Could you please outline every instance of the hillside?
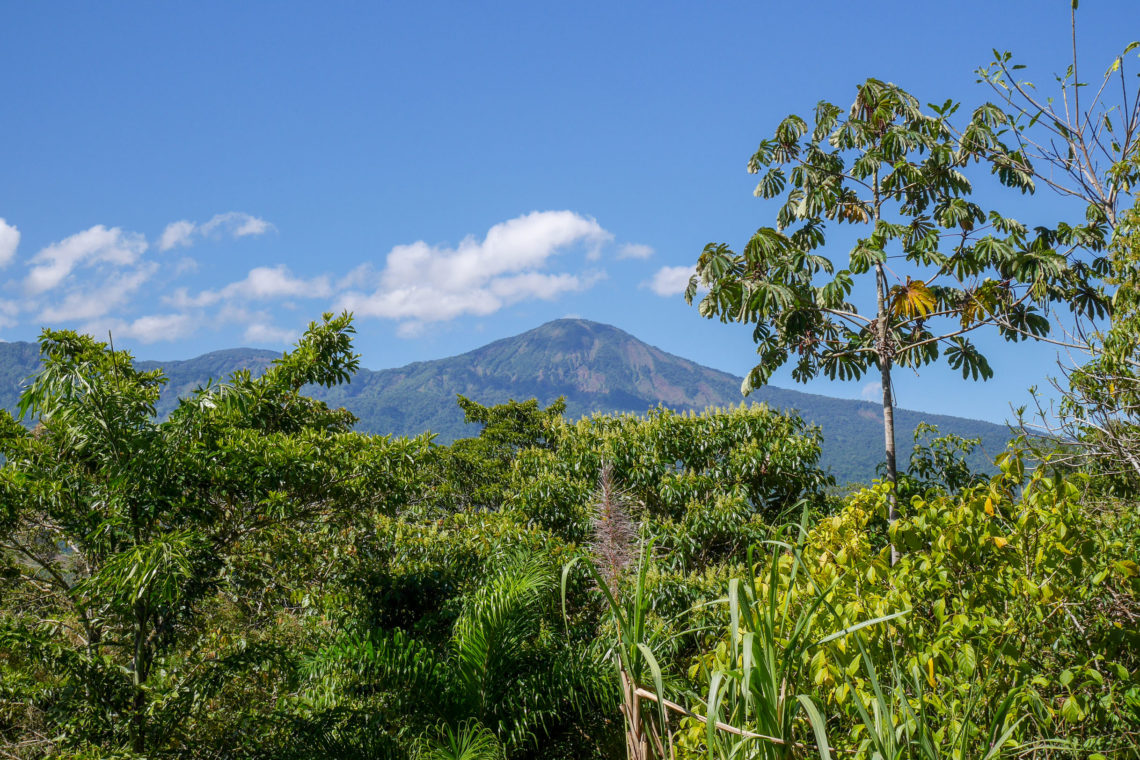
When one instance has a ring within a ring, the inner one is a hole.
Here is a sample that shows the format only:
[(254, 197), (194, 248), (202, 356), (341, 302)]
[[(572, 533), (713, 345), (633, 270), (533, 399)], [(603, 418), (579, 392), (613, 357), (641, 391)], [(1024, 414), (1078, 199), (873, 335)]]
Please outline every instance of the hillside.
[[(430, 429), (442, 443), (477, 432), (466, 428), (454, 397), (459, 393), (485, 404), (535, 397), (545, 405), (564, 395), (569, 418), (597, 412), (630, 411), (640, 413), (659, 404), (680, 410), (739, 404), (741, 379), (657, 349), (612, 326), (576, 319), (563, 319), (457, 356), (378, 371), (361, 370), (350, 384), (332, 389), (312, 388), (311, 393), (333, 405), (345, 406), (360, 418), (358, 429), (367, 432), (413, 435)], [(824, 431), (824, 461), (841, 483), (872, 478), (882, 452), (881, 411), (875, 404), (767, 387), (756, 391), (749, 399), (784, 409), (793, 409)], [(158, 409), (168, 413), (180, 396), (210, 378), (222, 378), (241, 367), (261, 372), (278, 353), (253, 349), (233, 349), (209, 353), (194, 359), (161, 363), (170, 380)], [(985, 454), (974, 463), (982, 466), (1004, 447), (1008, 434), (1005, 427), (981, 421), (901, 409), (895, 412), (901, 465), (909, 454), (913, 432), (920, 420), (938, 425), (943, 431), (983, 439)], [(38, 358), (34, 343), (0, 343), (0, 405), (14, 410), (20, 382), (34, 372)], [(159, 366), (153, 362), (140, 362), (145, 367)]]

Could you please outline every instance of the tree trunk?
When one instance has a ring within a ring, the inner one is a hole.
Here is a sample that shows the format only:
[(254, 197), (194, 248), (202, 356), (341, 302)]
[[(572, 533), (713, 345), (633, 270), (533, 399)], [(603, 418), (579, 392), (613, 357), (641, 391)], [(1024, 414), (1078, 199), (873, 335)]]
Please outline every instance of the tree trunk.
[[(891, 341), (887, 297), (887, 281), (882, 265), (877, 264), (877, 290), (878, 302), (876, 328), (876, 350), (881, 378), (886, 467), (888, 480), (891, 485), (891, 490), (888, 496), (888, 520), (892, 526), (897, 519), (897, 471), (894, 416), (893, 411), (894, 402), (891, 378), (891, 370), (893, 362), (893, 346)], [(891, 543), (891, 565), (896, 564), (899, 556), (897, 548)]]
[[(894, 417), (893, 412), (893, 397), (891, 383), (890, 364), (884, 361), (881, 366), (881, 379), (883, 394), (883, 415), (887, 477), (892, 486), (888, 499), (888, 518), (889, 522), (892, 526), (898, 518), (897, 505), (897, 472)], [(897, 548), (891, 543), (891, 564), (893, 565), (898, 561), (899, 555)]]

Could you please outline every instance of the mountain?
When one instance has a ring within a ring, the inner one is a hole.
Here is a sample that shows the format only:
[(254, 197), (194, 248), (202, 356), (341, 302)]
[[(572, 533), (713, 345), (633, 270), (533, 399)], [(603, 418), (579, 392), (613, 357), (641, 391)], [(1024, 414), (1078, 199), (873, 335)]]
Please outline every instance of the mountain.
[[(659, 350), (612, 326), (579, 319), (561, 319), (461, 355), (379, 371), (361, 370), (349, 384), (330, 389), (310, 388), (311, 394), (335, 406), (345, 406), (361, 419), (357, 428), (365, 432), (415, 435), (430, 429), (442, 443), (478, 432), (465, 426), (455, 399), (459, 393), (486, 405), (535, 397), (545, 405), (564, 395), (569, 418), (597, 412), (643, 412), (659, 404), (681, 410), (740, 404), (740, 378)], [(828, 397), (768, 386), (755, 391), (748, 399), (800, 413), (808, 422), (821, 426), (824, 434), (824, 462), (841, 482), (870, 480), (882, 458), (881, 408), (872, 403)], [(211, 378), (222, 379), (238, 368), (260, 373), (279, 353), (254, 349), (233, 349), (209, 353), (194, 359), (160, 363), (170, 380), (158, 407), (161, 415), (168, 412), (181, 396)], [(900, 409), (895, 411), (900, 464), (907, 460), (914, 429), (921, 420), (937, 425), (942, 431), (983, 440), (983, 452), (976, 456), (974, 466), (987, 467), (991, 458), (1003, 449), (1009, 434), (1005, 427), (982, 421)], [(34, 343), (0, 343), (0, 406), (14, 410), (21, 381), (35, 372), (39, 356)], [(155, 362), (138, 362), (146, 369), (160, 365)]]

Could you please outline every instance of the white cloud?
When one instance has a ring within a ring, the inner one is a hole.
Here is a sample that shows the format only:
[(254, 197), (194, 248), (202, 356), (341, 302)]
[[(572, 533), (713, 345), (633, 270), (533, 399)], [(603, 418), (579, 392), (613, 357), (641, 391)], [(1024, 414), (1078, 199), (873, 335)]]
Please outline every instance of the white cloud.
[(265, 300), (277, 298), (326, 298), (332, 295), (333, 290), (328, 278), (324, 276), (308, 279), (294, 277), (285, 265), (273, 267), (257, 267), (249, 271), (246, 277), (217, 290), (205, 290), (192, 297), (185, 288), (178, 288), (169, 296), (163, 297), (165, 302), (177, 308), (185, 308), (209, 306), (224, 300), (238, 299), (245, 300)]
[(509, 303), (530, 298), (552, 300), (563, 293), (581, 290), (594, 281), (592, 278), (568, 274), (551, 274), (527, 273), (497, 279), (490, 282), (488, 288), (491, 293)]
[(214, 216), (200, 227), (201, 234), (208, 236), (219, 234), (228, 233), (234, 237), (241, 237), (255, 235), (260, 235), (274, 228), (272, 224), (264, 220), (242, 212), (226, 212)]
[[(186, 287), (177, 287), (169, 295), (165, 295), (161, 297), (163, 303), (178, 309), (186, 309), (199, 307), (216, 302), (215, 293), (212, 291), (205, 291), (195, 296), (191, 296)], [(205, 293), (210, 293), (210, 297), (203, 297)]]
[(173, 271), (174, 276), (178, 276), (184, 274), (196, 272), (198, 269), (198, 263), (196, 259), (187, 256), (179, 259)]
[[(0, 327), (15, 325), (21, 314), (32, 314), (39, 324), (80, 323), (83, 331), (104, 336), (109, 329), (116, 337), (133, 338), (145, 343), (182, 338), (202, 327), (244, 326), (255, 339), (281, 341), (288, 332), (273, 327), (272, 314), (241, 310), (241, 320), (225, 319), (234, 316), (230, 304), (278, 298), (303, 297), (328, 298), (335, 294), (327, 276), (308, 279), (294, 277), (285, 266), (252, 268), (244, 279), (217, 290), (190, 296), (183, 287), (160, 299), (176, 306), (171, 313), (138, 316), (138, 310), (145, 309), (145, 302), (162, 293), (144, 294), (144, 288), (163, 268), (163, 291), (198, 266), (192, 257), (150, 260), (143, 256), (149, 249), (144, 235), (98, 224), (44, 248), (27, 260), (28, 272), (23, 281), (25, 297), (17, 301), (0, 301)], [(243, 213), (219, 214), (202, 226), (185, 220), (168, 225), (156, 243), (163, 251), (186, 246), (205, 236), (229, 235), (236, 237), (261, 234), (273, 227), (266, 222)], [(19, 244), (19, 231), (0, 219), (0, 254)], [(220, 308), (203, 309), (223, 301)]]
[(159, 314), (142, 316), (131, 321), (116, 319), (88, 323), (79, 329), (84, 333), (102, 336), (110, 332), (114, 338), (132, 338), (144, 343), (175, 340), (186, 336), (194, 332), (198, 323), (191, 315), (175, 313), (173, 314)]
[(283, 328), (279, 328), (267, 323), (257, 322), (248, 326), (244, 332), (244, 340), (252, 342), (267, 343), (278, 343), (287, 344), (296, 341), (299, 336), (297, 331)]
[(337, 291), (356, 289), (367, 289), (379, 287), (381, 279), (381, 273), (377, 271), (371, 262), (365, 262), (352, 269), (337, 281), (335, 287)]
[(19, 312), (19, 305), (14, 301), (0, 299), (0, 328), (15, 326), (17, 322), (16, 318)]
[(180, 220), (167, 225), (160, 237), (158, 243), (159, 251), (167, 251), (178, 246), (187, 247), (191, 245), (191, 239), (195, 229), (195, 224), (187, 220)]
[(101, 225), (97, 225), (89, 229), (71, 236), (36, 253), (30, 261), (33, 266), (25, 280), (25, 289), (33, 295), (45, 292), (58, 286), (78, 267), (101, 263), (123, 266), (134, 264), (147, 249), (147, 243), (141, 234), (125, 232), (118, 227), (109, 229)]
[(287, 267), (280, 265), (276, 267), (259, 267), (252, 269), (244, 280), (231, 284), (222, 290), (226, 296), (239, 296), (245, 298), (263, 299), (285, 297), (327, 297), (332, 294), (328, 278), (323, 276), (310, 279), (294, 278)]
[(5, 267), (14, 257), (18, 247), (21, 235), (17, 227), (13, 225), (9, 225), (4, 218), (0, 218), (0, 268)]
[[(613, 237), (592, 219), (567, 211), (534, 212), (493, 226), (481, 242), (469, 236), (455, 247), (433, 246), (421, 241), (392, 248), (378, 276), (359, 266), (346, 280), (366, 281), (370, 276), (379, 283), (372, 293), (351, 290), (341, 295), (336, 308), (350, 309), (359, 315), (425, 323), (449, 320), (465, 314), (488, 315), (511, 303), (532, 299), (550, 300), (564, 293), (589, 288), (602, 274), (540, 273), (553, 257), (571, 247), (585, 245), (589, 255)], [(415, 332), (419, 327), (402, 325), (398, 333), (405, 336)]]
[(267, 309), (249, 309), (242, 301), (228, 301), (221, 304), (215, 313), (202, 319), (213, 329), (239, 327), (243, 329), (242, 340), (250, 342), (278, 344), (292, 343), (300, 336), (300, 331), (296, 329), (281, 328), (276, 325), (273, 312)]
[(654, 249), (647, 245), (635, 243), (627, 243), (622, 245), (618, 248), (617, 259), (647, 259), (654, 254)]
[(872, 401), (881, 400), (882, 396), (882, 387), (879, 381), (867, 383), (861, 390), (860, 396), (865, 400)]
[(682, 294), (687, 287), (691, 277), (695, 272), (695, 268), (691, 266), (668, 266), (660, 268), (649, 280), (642, 283), (642, 287), (647, 287), (657, 295), (663, 297), (670, 297)]
[(419, 337), (424, 333), (427, 325), (423, 322), (412, 321), (400, 323), (396, 329), (396, 335), (401, 338), (408, 339), (413, 339)]
[[(100, 224), (45, 247), (27, 260), (22, 297), (0, 305), (0, 328), (34, 320), (42, 324), (76, 323), (85, 330), (148, 342), (179, 339), (200, 329), (239, 331), (249, 342), (280, 343), (295, 340), (299, 331), (278, 326), (278, 317), (289, 326), (288, 309), (305, 309), (315, 299), (368, 316), (394, 320), (400, 337), (419, 335), (428, 325), (465, 316), (489, 315), (518, 302), (555, 299), (590, 288), (607, 274), (586, 264), (614, 237), (593, 219), (568, 211), (536, 211), (492, 226), (481, 239), (471, 235), (454, 245), (433, 245), (420, 241), (392, 248), (380, 261), (363, 263), (349, 271), (309, 276), (294, 274), (285, 264), (252, 267), (242, 279), (202, 290), (189, 289), (186, 275), (197, 270), (196, 259), (176, 253), (208, 238), (260, 235), (275, 228), (265, 220), (238, 212), (219, 214), (202, 224), (185, 219), (169, 224), (152, 243), (157, 250), (177, 252), (172, 256), (151, 257), (145, 236)], [(19, 242), (19, 230), (0, 219), (0, 255), (12, 259)], [(648, 256), (646, 246), (626, 245), (619, 256)]]
[(241, 212), (227, 212), (216, 215), (206, 222), (199, 225), (188, 220), (181, 220), (168, 224), (160, 236), (158, 246), (160, 251), (167, 251), (177, 247), (190, 247), (197, 237), (219, 238), (225, 235), (236, 238), (240, 237), (261, 235), (275, 228), (266, 220)]
[(103, 316), (112, 310), (123, 306), (127, 301), (157, 270), (157, 265), (152, 262), (134, 269), (116, 272), (107, 277), (104, 281), (96, 286), (71, 290), (60, 302), (45, 307), (37, 318), (46, 324), (79, 320), (88, 320)]

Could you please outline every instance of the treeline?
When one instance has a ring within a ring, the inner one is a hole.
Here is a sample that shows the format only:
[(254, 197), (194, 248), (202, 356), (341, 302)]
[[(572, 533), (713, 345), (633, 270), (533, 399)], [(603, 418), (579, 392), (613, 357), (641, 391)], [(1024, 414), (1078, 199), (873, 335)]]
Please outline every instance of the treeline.
[[(819, 435), (797, 419), (756, 406), (684, 416), (668, 411), (570, 421), (532, 401), (487, 407), (459, 399), (480, 435), (447, 445), (351, 433), (351, 417), (298, 394), (304, 384), (342, 382), (355, 367), (347, 316), (314, 324), (298, 346), (258, 379), (241, 374), (197, 392), (161, 423), (152, 414), (162, 376), (134, 369), (126, 354), (71, 332), (47, 332), (41, 342), (46, 365), (23, 398), (40, 425), (29, 431), (8, 416), (2, 431), (0, 630), (0, 747), (10, 757), (621, 757), (627, 750), (655, 757), (793, 756), (851, 749), (867, 756), (1126, 755), (1137, 747), (1140, 518), (1125, 480), (1071, 467), (1040, 466), (1026, 479), (1022, 452), (1004, 455), (999, 476), (985, 479), (962, 468), (969, 442), (946, 438), (918, 449), (903, 483), (903, 518), (887, 531), (888, 486), (878, 485), (838, 501), (818, 465)], [(685, 710), (662, 710), (636, 688)], [(892, 567), (888, 542), (903, 554)]]

